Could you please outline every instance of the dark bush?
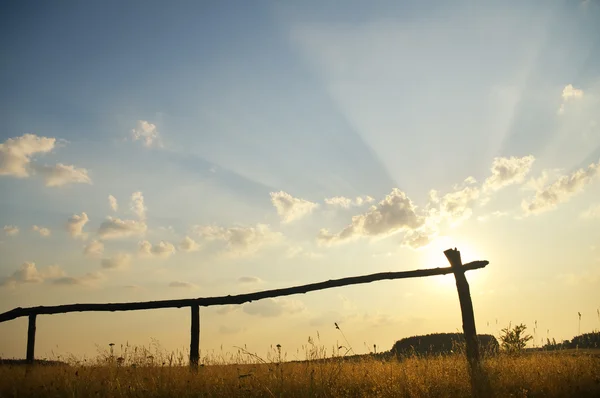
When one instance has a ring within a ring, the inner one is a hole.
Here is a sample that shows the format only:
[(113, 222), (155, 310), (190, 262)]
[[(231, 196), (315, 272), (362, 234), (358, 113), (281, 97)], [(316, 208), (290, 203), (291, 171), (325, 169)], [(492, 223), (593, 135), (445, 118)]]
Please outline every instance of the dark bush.
[[(425, 355), (444, 355), (461, 352), (464, 352), (466, 342), (463, 334), (459, 333), (438, 333), (428, 335), (405, 338), (396, 342), (392, 348), (391, 352), (395, 354), (398, 358), (414, 355), (422, 356)], [(499, 346), (498, 342), (494, 336), (481, 333), (478, 337), (480, 345), (480, 350), (483, 356), (496, 354), (499, 350)]]

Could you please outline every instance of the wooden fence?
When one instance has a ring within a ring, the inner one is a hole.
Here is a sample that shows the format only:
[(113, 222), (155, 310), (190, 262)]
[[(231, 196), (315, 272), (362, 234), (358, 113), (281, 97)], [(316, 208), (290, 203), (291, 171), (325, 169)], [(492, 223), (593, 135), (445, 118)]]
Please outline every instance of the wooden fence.
[[(451, 266), (444, 268), (423, 269), (410, 271), (377, 273), (368, 275), (338, 279), (287, 288), (269, 290), (246, 294), (173, 300), (121, 303), (87, 304), (73, 304), (53, 306), (43, 306), (24, 308), (19, 307), (4, 313), (0, 314), (0, 323), (26, 316), (29, 318), (27, 341), (26, 361), (30, 364), (34, 362), (34, 353), (37, 315), (45, 315), (74, 312), (101, 311), (125, 311), (170, 308), (190, 307), (191, 314), (190, 365), (191, 369), (197, 369), (199, 360), (199, 306), (206, 307), (220, 305), (236, 305), (267, 298), (279, 297), (350, 285), (367, 283), (382, 280), (400, 279), (441, 275), (453, 273), (455, 277), (462, 316), (463, 329), (466, 341), (466, 353), (471, 371), (478, 372), (480, 361), (479, 347), (477, 339), (473, 309), (469, 286), (464, 273), (469, 270), (479, 269), (488, 265), (489, 261), (475, 261), (462, 265), (460, 253), (457, 249), (449, 249), (444, 252)], [(472, 380), (476, 379), (472, 373)]]

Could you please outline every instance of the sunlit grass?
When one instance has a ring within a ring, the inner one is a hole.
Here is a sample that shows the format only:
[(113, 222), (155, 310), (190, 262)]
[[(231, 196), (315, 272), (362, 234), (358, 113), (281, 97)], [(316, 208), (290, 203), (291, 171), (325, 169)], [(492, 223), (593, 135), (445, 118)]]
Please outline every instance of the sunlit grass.
[[(339, 351), (328, 354), (326, 348), (308, 343), (303, 354), (306, 360), (301, 362), (284, 362), (286, 355), (281, 352), (281, 347), (274, 346), (267, 357), (261, 358), (240, 347), (236, 352), (212, 354), (201, 359), (202, 364), (196, 373), (187, 368), (187, 356), (184, 352), (167, 353), (157, 344), (147, 347), (116, 346), (100, 351), (94, 360), (68, 359), (70, 365), (36, 366), (29, 369), (21, 365), (0, 365), (0, 397), (39, 397), (43, 396), (70, 397), (197, 397), (201, 396), (238, 397), (338, 397), (469, 397), (471, 389), (465, 358), (461, 355), (382, 360), (375, 357), (344, 358)], [(513, 356), (501, 355), (485, 360), (484, 367), (490, 383), (490, 397), (543, 397), (600, 396), (600, 355), (593, 351), (537, 352)]]

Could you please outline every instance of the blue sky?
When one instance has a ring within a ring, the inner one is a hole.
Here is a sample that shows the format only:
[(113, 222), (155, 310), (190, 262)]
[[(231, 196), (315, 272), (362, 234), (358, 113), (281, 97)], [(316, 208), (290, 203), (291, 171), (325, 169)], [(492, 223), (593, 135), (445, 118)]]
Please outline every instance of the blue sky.
[[(345, 276), (444, 265), (443, 249), (458, 246), (466, 260), (490, 259), (490, 268), (470, 274), (480, 333), (495, 333), (509, 322), (539, 323), (557, 339), (574, 335), (575, 313), (583, 312), (585, 329), (599, 328), (597, 289), (600, 279), (600, 183), (600, 51), (599, 2), (570, 0), (518, 2), (214, 2), (125, 2), (41, 4), (27, 1), (2, 6), (0, 26), (2, 53), (0, 103), (0, 311), (19, 306), (85, 301), (124, 301), (224, 294), (292, 285)], [(343, 322), (357, 347), (367, 340), (390, 347), (394, 340), (405, 336), (461, 328), (453, 284), (446, 277), (357, 287), (254, 304), (230, 311), (204, 310), (204, 350), (241, 341), (260, 351), (279, 338), (291, 352), (319, 329), (327, 344), (339, 337), (330, 325)], [(45, 317), (48, 334), (38, 347), (44, 353), (60, 341), (65, 351), (88, 355), (107, 339), (145, 342), (156, 336), (168, 347), (186, 346), (187, 314), (159, 312), (132, 316), (86, 314), (70, 315), (68, 324)], [(0, 355), (22, 355), (24, 320), (0, 325)], [(60, 334), (63, 327), (86, 331), (87, 339), (68, 341)], [(126, 336), (108, 327), (108, 315), (117, 317)], [(166, 319), (181, 330), (179, 335), (164, 326)]]

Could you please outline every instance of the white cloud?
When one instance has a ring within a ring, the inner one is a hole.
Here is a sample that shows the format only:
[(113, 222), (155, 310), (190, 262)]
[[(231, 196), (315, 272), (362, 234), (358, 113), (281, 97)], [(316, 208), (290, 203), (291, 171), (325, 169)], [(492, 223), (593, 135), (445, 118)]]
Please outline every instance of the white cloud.
[(142, 221), (146, 219), (146, 212), (147, 208), (145, 207), (143, 193), (138, 191), (133, 193), (131, 197), (131, 201), (130, 205), (131, 209), (138, 217)]
[(600, 169), (600, 162), (595, 164), (593, 163), (586, 169), (580, 169), (574, 172), (570, 175), (559, 177), (556, 181), (549, 185), (538, 186), (538, 188), (533, 199), (528, 201), (524, 200), (522, 203), (522, 207), (526, 214), (537, 214), (554, 209), (558, 204), (566, 202), (573, 196), (579, 193), (598, 176)]
[(55, 146), (56, 138), (41, 137), (33, 134), (26, 134), (20, 137), (10, 138), (0, 145), (0, 175), (7, 175), (21, 178), (29, 176), (31, 171), (30, 165), (32, 156), (38, 153), (45, 153), (50, 152)]
[(24, 284), (36, 284), (46, 282), (50, 282), (55, 285), (91, 285), (103, 279), (102, 273), (88, 273), (79, 277), (68, 276), (60, 266), (56, 265), (51, 265), (39, 271), (34, 263), (30, 262), (24, 262), (21, 267), (10, 276), (0, 280), (0, 286), (6, 286), (13, 287)]
[(109, 205), (112, 210), (116, 212), (118, 209), (118, 204), (117, 200), (113, 195), (109, 195), (108, 197)]
[(369, 196), (357, 197), (353, 200), (350, 198), (340, 196), (330, 198), (326, 198), (325, 201), (326, 204), (335, 207), (340, 207), (348, 209), (353, 206), (361, 206), (367, 203), (372, 203), (375, 199)]
[(414, 249), (420, 249), (425, 247), (429, 245), (435, 238), (437, 232), (432, 232), (428, 233), (423, 231), (416, 230), (414, 231), (410, 231), (405, 234), (402, 240), (402, 245)]
[(562, 92), (562, 102), (559, 108), (557, 113), (560, 115), (565, 112), (565, 106), (567, 102), (581, 99), (584, 95), (584, 91), (580, 89), (575, 89), (572, 84), (568, 84), (570, 85), (565, 86)]
[(152, 245), (149, 241), (145, 240), (139, 243), (139, 249), (140, 253), (145, 255), (156, 256), (165, 258), (170, 256), (175, 253), (175, 249), (174, 245), (170, 243), (165, 241), (160, 241), (157, 245)]
[(338, 196), (337, 197), (327, 198), (325, 199), (325, 203), (332, 206), (336, 206), (344, 208), (349, 208), (352, 204), (352, 199), (346, 197)]
[(196, 288), (196, 285), (193, 284), (188, 282), (180, 281), (174, 281), (170, 283), (169, 282), (169, 287), (175, 288), (179, 288), (192, 289)]
[(86, 213), (82, 212), (80, 216), (76, 214), (70, 217), (66, 225), (67, 230), (72, 237), (76, 238), (87, 239), (87, 233), (83, 232), (84, 225), (89, 221), (89, 219)]
[(495, 211), (490, 214), (477, 217), (477, 220), (481, 222), (484, 222), (490, 219), (491, 218), (498, 218), (503, 217), (508, 215), (508, 213), (507, 212), (499, 211)]
[(141, 140), (145, 147), (162, 147), (161, 138), (156, 125), (144, 120), (138, 120), (137, 125), (134, 129), (131, 130), (132, 137), (134, 141)]
[(200, 249), (200, 245), (191, 238), (189, 236), (185, 236), (183, 240), (180, 242), (179, 246), (180, 250), (184, 251), (185, 252), (192, 252), (197, 251)]
[(26, 134), (22, 136), (8, 139), (0, 145), (0, 175), (8, 175), (20, 178), (24, 178), (37, 173), (41, 174), (45, 179), (46, 186), (51, 187), (57, 187), (72, 183), (84, 183), (91, 184), (91, 180), (86, 169), (60, 163), (53, 166), (32, 164), (32, 158), (35, 154), (51, 152), (55, 147), (56, 143), (56, 138), (42, 137), (32, 134)]
[(101, 267), (108, 269), (124, 269), (129, 267), (131, 263), (132, 258), (130, 254), (124, 253), (118, 253), (109, 258), (103, 258), (101, 261)]
[(227, 236), (227, 230), (226, 228), (214, 225), (209, 225), (205, 226), (197, 225), (192, 227), (193, 231), (201, 236), (205, 239), (210, 240), (217, 240), (221, 239), (225, 240)]
[(194, 230), (207, 240), (222, 240), (226, 242), (230, 253), (234, 255), (243, 255), (253, 253), (265, 245), (279, 241), (281, 238), (281, 234), (271, 230), (268, 225), (262, 224), (258, 224), (254, 227), (245, 227), (239, 226), (227, 228), (215, 226), (195, 226)]
[(306, 309), (303, 303), (299, 301), (285, 298), (268, 298), (244, 304), (242, 308), (244, 312), (250, 315), (254, 315), (264, 317), (276, 317), (285, 314), (293, 314), (302, 312)]
[(424, 225), (425, 221), (424, 217), (417, 214), (415, 206), (405, 193), (395, 187), (389, 195), (376, 206), (372, 206), (366, 213), (354, 216), (350, 225), (349, 225), (337, 234), (331, 234), (326, 229), (322, 229), (317, 237), (320, 244), (331, 244), (345, 241), (360, 236), (380, 237), (388, 236), (401, 231), (408, 231), (417, 229)]
[(35, 283), (41, 283), (48, 279), (53, 279), (61, 277), (65, 275), (64, 271), (58, 266), (54, 265), (47, 267), (43, 270), (39, 271), (34, 262), (24, 262), (17, 271), (15, 271), (11, 276), (0, 279), (0, 286), (14, 286), (22, 284)]
[(520, 157), (512, 157), (508, 158), (504, 157), (500, 157), (494, 158), (491, 169), (492, 175), (486, 179), (484, 186), (484, 190), (488, 190), (495, 191), (509, 185), (522, 183), (529, 172), (535, 160), (534, 156), (530, 155), (519, 158)]
[(289, 194), (282, 191), (278, 192), (270, 192), (271, 200), (283, 222), (288, 223), (292, 221), (297, 220), (311, 213), (314, 209), (318, 207), (318, 204), (311, 202), (307, 200), (293, 197)]
[(100, 226), (97, 233), (101, 239), (118, 239), (138, 235), (143, 235), (147, 230), (147, 226), (144, 221), (130, 220), (123, 220), (118, 218), (108, 217)]
[(572, 84), (568, 84), (570, 85), (565, 86), (562, 92), (562, 98), (565, 100), (575, 99), (583, 97), (584, 92), (580, 89), (575, 89)]
[(49, 187), (57, 187), (73, 183), (82, 183), (91, 184), (92, 182), (88, 174), (88, 170), (84, 168), (76, 168), (76, 166), (59, 163), (53, 166), (35, 166), (35, 170), (45, 177), (45, 185)]
[[(428, 206), (430, 209), (430, 216), (437, 219), (437, 221), (448, 220), (450, 224), (454, 225), (468, 218), (472, 215), (472, 208), (479, 198), (480, 192), (479, 187), (469, 186), (462, 187), (456, 186), (454, 191), (446, 194), (439, 199), (436, 191), (430, 192), (430, 202)], [(464, 183), (474, 183), (469, 178)]]
[(35, 263), (30, 262), (26, 262), (21, 265), (21, 267), (10, 276), (4, 279), (0, 283), (1, 286), (12, 285), (30, 283), (41, 283), (44, 279), (40, 273), (36, 268)]
[(583, 218), (589, 219), (600, 218), (600, 204), (595, 204), (597, 205), (593, 205), (590, 207), (585, 211), (580, 214), (580, 217)]
[(37, 225), (33, 225), (32, 230), (38, 232), (41, 236), (46, 237), (50, 236), (51, 232), (48, 228), (44, 227), (41, 227)]
[(92, 272), (79, 276), (75, 277), (71, 276), (65, 276), (52, 280), (52, 284), (56, 285), (67, 286), (92, 286), (104, 279), (103, 273), (98, 272)]
[(19, 229), (17, 226), (11, 225), (5, 225), (3, 228), (4, 231), (7, 236), (14, 236), (18, 234), (19, 233)]
[(246, 329), (241, 327), (231, 326), (221, 325), (219, 328), (219, 334), (223, 335), (234, 334), (242, 332), (246, 330)]
[(86, 256), (93, 257), (99, 257), (103, 254), (104, 250), (104, 243), (98, 240), (94, 240), (85, 246), (84, 251), (83, 251)]
[(238, 280), (239, 283), (244, 284), (254, 284), (263, 283), (263, 280), (257, 277), (249, 276), (243, 276), (245, 277), (240, 277)]

